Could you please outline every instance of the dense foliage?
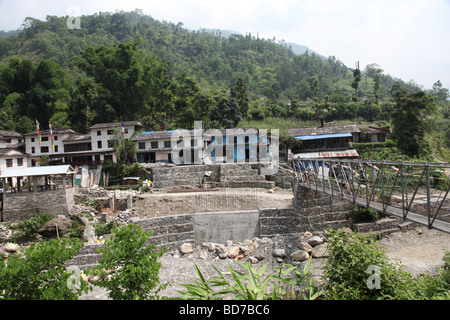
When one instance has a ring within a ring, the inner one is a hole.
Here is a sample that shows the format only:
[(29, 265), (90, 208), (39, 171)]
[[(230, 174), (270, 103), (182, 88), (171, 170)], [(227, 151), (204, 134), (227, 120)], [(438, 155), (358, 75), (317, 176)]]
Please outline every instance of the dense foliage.
[(30, 247), (25, 250), (23, 255), (14, 255), (7, 258), (6, 265), (2, 260), (0, 264), (0, 294), (1, 298), (9, 300), (76, 300), (81, 293), (87, 289), (86, 284), (81, 282), (78, 288), (68, 285), (72, 272), (66, 269), (64, 263), (75, 255), (84, 244), (78, 239), (55, 239), (48, 241), (32, 243)]
[[(101, 13), (80, 17), (80, 29), (67, 29), (67, 17), (47, 16), (46, 21), (30, 18), (25, 19), (22, 32), (2, 32), (0, 42), (0, 128), (22, 132), (34, 131), (36, 118), (44, 128), (50, 121), (54, 127), (69, 127), (82, 133), (92, 123), (140, 119), (148, 129), (192, 128), (194, 120), (202, 120), (205, 127), (233, 127), (244, 121), (261, 120), (268, 118), (287, 118), (316, 123), (321, 116), (327, 122), (340, 120), (391, 121), (399, 140), (399, 148), (411, 157), (430, 152), (422, 142), (430, 133), (437, 156), (447, 160), (450, 135), (448, 128), (449, 92), (439, 80), (435, 82), (432, 90), (425, 91), (413, 81), (406, 82), (384, 73), (382, 68), (375, 62), (360, 69), (358, 62), (353, 70), (334, 57), (325, 58), (314, 53), (295, 54), (283, 40), (259, 38), (253, 34), (222, 36), (220, 31), (194, 31), (183, 28), (183, 23), (160, 22), (138, 10), (132, 12)], [(404, 130), (405, 122), (411, 120), (415, 134), (410, 135)], [(424, 107), (416, 105), (417, 100), (422, 100)]]

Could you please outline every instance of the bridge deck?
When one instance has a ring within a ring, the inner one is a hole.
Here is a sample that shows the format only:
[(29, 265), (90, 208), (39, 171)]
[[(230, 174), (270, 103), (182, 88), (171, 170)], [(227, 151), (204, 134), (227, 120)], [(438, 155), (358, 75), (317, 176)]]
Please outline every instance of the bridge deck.
[[(386, 214), (387, 215), (394, 216), (405, 220), (423, 225), (428, 226), (430, 225), (428, 216), (410, 211), (408, 213), (404, 219), (403, 213), (403, 209), (389, 205), (384, 204), (381, 202), (374, 201), (370, 201), (368, 206), (366, 198), (358, 197), (353, 198), (351, 195), (342, 194), (335, 192), (338, 190), (332, 190), (334, 191), (333, 195), (329, 188), (317, 188), (317, 191), (321, 192), (346, 200), (355, 204), (362, 207), (366, 207)], [(450, 223), (439, 219), (435, 219), (432, 225), (432, 228), (446, 233), (450, 233)], [(310, 184), (303, 182), (299, 182), (299, 186), (300, 185), (304, 187), (311, 188)]]

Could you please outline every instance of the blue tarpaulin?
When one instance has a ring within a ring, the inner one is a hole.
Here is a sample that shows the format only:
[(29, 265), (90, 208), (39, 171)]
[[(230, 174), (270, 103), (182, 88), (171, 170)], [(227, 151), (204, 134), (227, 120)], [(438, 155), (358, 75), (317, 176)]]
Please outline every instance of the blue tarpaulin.
[(352, 134), (350, 133), (339, 133), (335, 134), (329, 134), (315, 135), (297, 136), (293, 137), (300, 140), (311, 140), (322, 139), (331, 138), (348, 137), (352, 137)]

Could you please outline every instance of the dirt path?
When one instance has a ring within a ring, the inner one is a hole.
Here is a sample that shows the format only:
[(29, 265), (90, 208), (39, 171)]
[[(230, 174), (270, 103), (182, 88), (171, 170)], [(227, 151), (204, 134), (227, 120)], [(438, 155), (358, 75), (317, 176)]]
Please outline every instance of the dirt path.
[(399, 259), (401, 264), (405, 266), (405, 270), (412, 274), (418, 274), (426, 272), (432, 273), (436, 266), (443, 266), (443, 259), (445, 252), (445, 248), (450, 249), (450, 235), (436, 230), (430, 229), (424, 226), (419, 226), (406, 232), (394, 232), (384, 237), (378, 242), (386, 249), (388, 257), (392, 259)]

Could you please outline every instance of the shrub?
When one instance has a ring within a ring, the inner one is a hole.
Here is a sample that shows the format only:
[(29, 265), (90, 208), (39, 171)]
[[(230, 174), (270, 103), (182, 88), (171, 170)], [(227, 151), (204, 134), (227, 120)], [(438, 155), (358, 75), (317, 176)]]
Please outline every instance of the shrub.
[[(340, 231), (330, 231), (329, 240), (329, 248), (330, 254), (324, 269), (324, 288), (329, 298), (341, 300), (361, 300), (384, 299), (407, 299), (414, 295), (417, 290), (417, 283), (414, 282), (411, 275), (401, 269), (397, 263), (392, 263), (388, 258), (382, 248), (376, 245), (374, 238), (370, 236), (357, 233), (348, 234)], [(380, 281), (378, 286), (376, 280)]]
[(78, 290), (68, 285), (68, 280), (72, 273), (66, 270), (64, 263), (75, 255), (83, 245), (78, 239), (54, 239), (47, 242), (38, 242), (33, 244), (25, 250), (24, 255), (14, 255), (7, 258), (6, 265), (2, 262), (0, 264), (0, 295), (3, 295), (3, 299), (20, 300), (76, 300), (81, 293), (88, 290), (86, 285), (81, 281)]
[(355, 223), (359, 223), (372, 222), (376, 221), (382, 218), (383, 214), (375, 210), (358, 206), (358, 208), (353, 210), (352, 209), (351, 216), (352, 218)]
[[(144, 232), (141, 226), (133, 224), (129, 224), (119, 228), (115, 228), (112, 232), (114, 236), (105, 241), (105, 247), (98, 250), (102, 254), (102, 258), (99, 262), (99, 266), (91, 270), (95, 274), (99, 274), (103, 276), (103, 280), (96, 283), (96, 285), (107, 289), (109, 297), (115, 300), (122, 300), (157, 299), (159, 291), (165, 288), (166, 284), (159, 285), (159, 271), (161, 264), (156, 260), (163, 255), (164, 251), (154, 251), (157, 249), (155, 245), (146, 243), (153, 232)], [(113, 273), (107, 276), (105, 270), (113, 270)]]
[[(311, 258), (301, 272), (296, 266), (288, 265), (281, 265), (280, 268), (274, 268), (275, 273), (266, 275), (267, 264), (262, 265), (259, 269), (255, 269), (249, 262), (246, 264), (237, 262), (244, 270), (244, 272), (238, 270), (230, 265), (227, 266), (233, 281), (228, 281), (220, 271), (216, 267), (212, 265), (218, 275), (208, 280), (205, 279), (199, 268), (195, 265), (200, 281), (194, 280), (194, 284), (180, 284), (188, 290), (184, 291), (178, 291), (185, 299), (206, 300), (216, 300), (223, 299), (226, 294), (230, 294), (236, 300), (275, 300), (292, 299), (313, 300), (321, 296), (323, 293), (315, 283), (309, 273)], [(217, 287), (222, 288), (219, 290), (213, 290)]]
[(15, 231), (12, 238), (12, 241), (22, 243), (27, 241), (34, 240), (36, 235), (38, 231), (44, 224), (53, 219), (52, 216), (46, 213), (37, 214), (30, 219), (18, 222), (17, 225), (18, 230)]
[(109, 222), (101, 222), (96, 224), (95, 227), (95, 232), (96, 236), (100, 236), (106, 234), (110, 234), (114, 228), (118, 227), (118, 224), (116, 220), (113, 220)]

